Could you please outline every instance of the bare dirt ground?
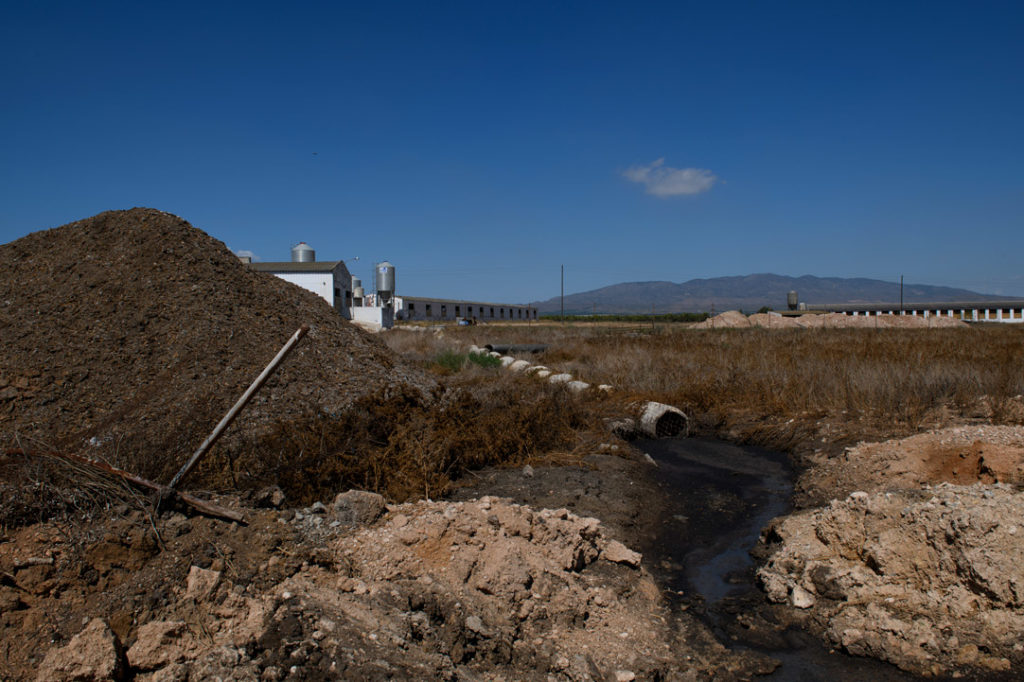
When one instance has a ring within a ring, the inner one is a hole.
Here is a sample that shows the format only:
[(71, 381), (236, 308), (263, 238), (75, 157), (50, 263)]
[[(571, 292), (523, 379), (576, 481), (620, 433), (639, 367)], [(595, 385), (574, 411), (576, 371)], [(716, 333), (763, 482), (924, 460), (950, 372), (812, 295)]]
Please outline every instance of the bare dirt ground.
[[(694, 619), (672, 609), (631, 544), (641, 542), (653, 511), (642, 464), (600, 455), (588, 466), (500, 472), (499, 491), (557, 501), (572, 500), (575, 511), (525, 506), (508, 499), (486, 497), (385, 506), (382, 498), (368, 493), (347, 493), (328, 504), (298, 510), (251, 507), (281, 501), (273, 490), (247, 500), (221, 498), (220, 502), (245, 511), (247, 526), (171, 512), (154, 519), (142, 510), (113, 509), (107, 521), (78, 528), (50, 521), (10, 532), (0, 541), (1, 676), (11, 680), (173, 679), (289, 680), (364, 677), (372, 679), (672, 679), (743, 678), (773, 669), (773, 662), (755, 654), (730, 652)], [(607, 524), (585, 514), (614, 500)]]

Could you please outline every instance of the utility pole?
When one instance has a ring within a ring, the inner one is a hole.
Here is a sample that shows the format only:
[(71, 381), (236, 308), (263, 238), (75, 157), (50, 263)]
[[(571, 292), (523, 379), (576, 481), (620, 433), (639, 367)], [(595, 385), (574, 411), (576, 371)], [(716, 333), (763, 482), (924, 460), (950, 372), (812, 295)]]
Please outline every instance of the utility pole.
[(900, 315), (904, 314), (903, 313), (903, 289), (904, 291), (903, 282), (904, 278), (903, 275), (900, 275), (900, 302), (899, 300)]
[(561, 318), (561, 321), (564, 325), (564, 263), (561, 267), (561, 295), (560, 293), (561, 310), (560, 314)]

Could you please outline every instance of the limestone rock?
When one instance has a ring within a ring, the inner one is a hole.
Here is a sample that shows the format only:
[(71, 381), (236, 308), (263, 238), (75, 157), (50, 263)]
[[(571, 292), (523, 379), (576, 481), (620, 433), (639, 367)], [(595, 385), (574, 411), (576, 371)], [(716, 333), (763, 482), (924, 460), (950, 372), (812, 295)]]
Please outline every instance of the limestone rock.
[(37, 673), (36, 682), (85, 682), (113, 680), (121, 679), (126, 668), (122, 645), (103, 619), (95, 618), (65, 646), (48, 652)]

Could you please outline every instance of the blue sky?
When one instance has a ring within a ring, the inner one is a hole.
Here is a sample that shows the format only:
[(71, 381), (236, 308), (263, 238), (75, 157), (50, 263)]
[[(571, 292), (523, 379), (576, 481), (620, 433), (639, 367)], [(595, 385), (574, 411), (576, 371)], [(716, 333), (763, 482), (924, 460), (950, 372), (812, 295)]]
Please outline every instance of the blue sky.
[(8, 2), (0, 22), (0, 243), (109, 209), (148, 206), (175, 213), (237, 250), (251, 251), (261, 260), (287, 260), (291, 244), (306, 240), (323, 260), (348, 259), (354, 274), (368, 280), (374, 260), (395, 263), (400, 294), (522, 302), (557, 296), (564, 263), (567, 294), (625, 281), (671, 280), (756, 273), (860, 277), (965, 287), (989, 293), (1024, 297), (1024, 3), (888, 2), (840, 3), (445, 2), (302, 3)]

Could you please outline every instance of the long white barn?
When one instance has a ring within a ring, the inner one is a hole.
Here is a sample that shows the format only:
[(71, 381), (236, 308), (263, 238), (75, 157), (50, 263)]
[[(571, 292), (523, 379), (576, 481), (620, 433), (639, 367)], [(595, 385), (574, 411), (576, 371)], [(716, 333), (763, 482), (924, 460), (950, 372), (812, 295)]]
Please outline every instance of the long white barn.
[(419, 321), (468, 319), (482, 322), (501, 321), (528, 321), (537, 319), (537, 309), (529, 305), (420, 297), (395, 296), (395, 316), (397, 320)]
[(537, 309), (528, 305), (419, 297), (397, 296), (393, 297), (393, 306), (378, 306), (374, 294), (367, 294), (361, 301), (353, 298), (353, 279), (343, 261), (313, 261), (303, 262), (289, 261), (285, 262), (247, 262), (252, 269), (274, 275), (319, 295), (345, 318), (371, 329), (391, 328), (395, 320), (422, 321), (439, 321), (465, 319), (483, 322), (498, 321), (527, 321), (537, 319)]
[(1024, 299), (999, 300), (904, 303), (901, 308), (899, 304), (886, 303), (842, 304), (806, 304), (806, 310), (832, 312), (855, 316), (863, 315), (872, 316), (885, 314), (927, 317), (949, 317), (971, 322), (1024, 323)]

